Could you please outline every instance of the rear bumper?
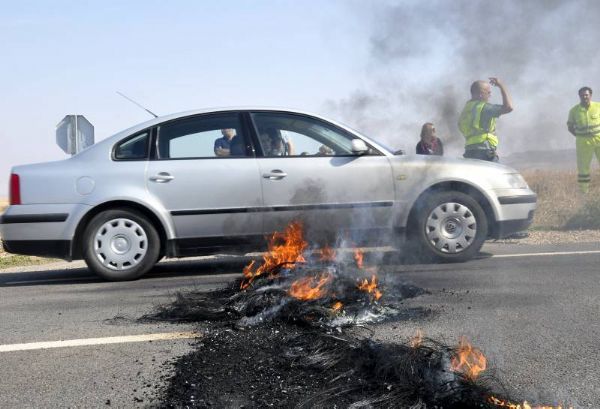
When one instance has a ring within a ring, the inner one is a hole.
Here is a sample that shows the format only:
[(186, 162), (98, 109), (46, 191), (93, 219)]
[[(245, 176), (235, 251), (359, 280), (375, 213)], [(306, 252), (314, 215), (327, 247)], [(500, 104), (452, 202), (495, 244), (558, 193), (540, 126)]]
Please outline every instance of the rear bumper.
[(5, 251), (15, 254), (38, 256), (45, 257), (60, 258), (66, 260), (71, 261), (71, 242), (67, 240), (12, 240), (2, 242)]
[(60, 258), (71, 261), (72, 257), (72, 241), (78, 224), (83, 216), (92, 207), (81, 204), (31, 204), (29, 205), (21, 205), (9, 206), (0, 217), (0, 237), (7, 252), (17, 254)]
[(7, 242), (19, 241), (72, 241), (77, 225), (83, 216), (91, 207), (87, 205), (79, 204), (32, 204), (30, 205), (23, 205), (9, 206), (6, 210), (0, 217), (0, 237)]

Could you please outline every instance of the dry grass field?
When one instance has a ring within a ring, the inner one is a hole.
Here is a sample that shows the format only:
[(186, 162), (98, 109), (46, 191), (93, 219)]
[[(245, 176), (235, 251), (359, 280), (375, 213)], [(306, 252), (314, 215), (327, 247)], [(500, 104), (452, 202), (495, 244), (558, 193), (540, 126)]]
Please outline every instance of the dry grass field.
[(4, 211), (4, 210), (8, 205), (8, 200), (4, 198), (0, 198), (0, 213)]
[(592, 175), (592, 183), (588, 194), (581, 194), (578, 189), (576, 171), (563, 171), (536, 170), (523, 172), (523, 175), (532, 189), (538, 194), (538, 205), (532, 227), (533, 230), (579, 230), (600, 229), (600, 173), (596, 171)]

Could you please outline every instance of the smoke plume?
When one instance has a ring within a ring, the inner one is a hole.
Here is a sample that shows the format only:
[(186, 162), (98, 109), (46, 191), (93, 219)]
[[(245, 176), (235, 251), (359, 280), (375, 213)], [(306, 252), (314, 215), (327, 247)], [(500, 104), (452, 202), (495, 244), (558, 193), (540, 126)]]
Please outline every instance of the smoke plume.
[[(600, 3), (592, 0), (564, 1), (552, 0), (508, 1), (433, 1), (426, 2), (415, 1), (352, 3), (359, 17), (370, 28), (369, 60), (364, 63), (369, 86), (356, 90), (346, 98), (338, 101), (328, 101), (325, 109), (342, 120), (389, 145), (413, 153), (422, 123), (431, 121), (437, 125), (438, 133), (452, 154), (461, 154), (464, 140), (457, 127), (458, 116), (465, 102), (470, 98), (469, 87), (474, 80), (497, 76), (504, 82), (512, 96), (515, 110), (498, 121), (499, 149), (501, 155), (530, 150), (574, 149), (574, 139), (565, 128), (569, 109), (578, 103), (577, 90), (585, 85), (597, 88), (599, 54), (596, 50), (596, 40), (600, 33), (597, 17), (600, 13)], [(491, 103), (501, 103), (500, 91), (493, 87)]]

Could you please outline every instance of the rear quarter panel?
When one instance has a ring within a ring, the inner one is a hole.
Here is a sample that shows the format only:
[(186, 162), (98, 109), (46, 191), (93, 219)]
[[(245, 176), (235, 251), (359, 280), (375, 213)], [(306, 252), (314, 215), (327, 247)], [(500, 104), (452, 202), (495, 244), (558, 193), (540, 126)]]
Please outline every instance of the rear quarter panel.
[[(147, 208), (155, 214), (164, 226), (168, 238), (173, 238), (174, 232), (170, 218), (159, 202), (148, 193), (145, 184), (148, 161), (112, 161), (111, 156), (111, 145), (101, 144), (92, 147), (80, 155), (61, 161), (13, 167), (13, 173), (18, 173), (20, 178), (22, 206), (14, 206), (24, 211), (28, 205), (78, 204), (89, 210), (108, 202), (119, 201), (134, 202)], [(69, 218), (66, 234), (72, 238), (79, 221), (88, 212), (78, 213), (75, 218)]]

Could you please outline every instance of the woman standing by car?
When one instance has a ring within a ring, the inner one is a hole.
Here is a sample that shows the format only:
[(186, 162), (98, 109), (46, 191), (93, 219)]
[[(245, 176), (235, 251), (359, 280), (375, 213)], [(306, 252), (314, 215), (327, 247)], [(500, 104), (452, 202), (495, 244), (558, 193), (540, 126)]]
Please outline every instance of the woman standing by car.
[(440, 139), (436, 135), (436, 129), (432, 123), (425, 123), (422, 127), (420, 136), (421, 140), (419, 142), (416, 147), (416, 153), (424, 155), (443, 155), (443, 145)]

